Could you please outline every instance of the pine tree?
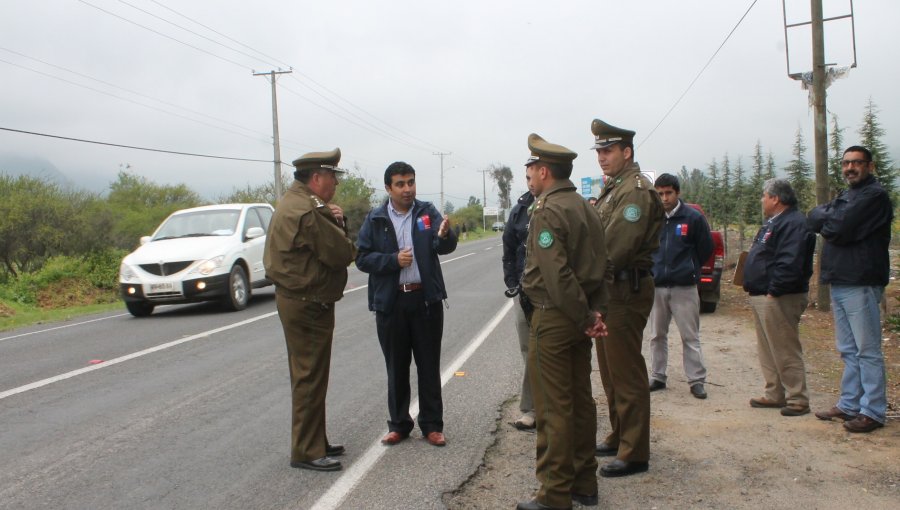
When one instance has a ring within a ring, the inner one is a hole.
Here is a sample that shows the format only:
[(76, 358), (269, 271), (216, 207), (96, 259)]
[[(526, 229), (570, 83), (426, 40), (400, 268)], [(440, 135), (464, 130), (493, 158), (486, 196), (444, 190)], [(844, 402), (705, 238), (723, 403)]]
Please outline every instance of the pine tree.
[[(759, 201), (762, 192), (763, 184), (766, 179), (765, 161), (763, 156), (761, 142), (758, 140), (754, 150), (754, 154), (752, 160), (752, 171), (747, 188), (747, 199), (745, 202), (745, 217), (750, 224), (758, 224), (762, 222), (763, 218)], [(774, 162), (772, 162), (772, 168), (774, 168)], [(771, 152), (769, 155), (771, 160)]]
[(771, 149), (768, 153), (766, 163), (766, 169), (763, 175), (763, 182), (776, 177), (775, 168), (775, 161)]
[(811, 191), (812, 185), (811, 177), (812, 169), (810, 163), (804, 158), (807, 151), (802, 134), (802, 130), (798, 128), (792, 152), (794, 159), (789, 162), (788, 166), (784, 169), (787, 175), (787, 178), (793, 188), (798, 200), (798, 208), (804, 212), (810, 209), (813, 203), (813, 199)]
[(743, 250), (744, 246), (746, 223), (747, 215), (745, 214), (748, 197), (744, 175), (744, 171), (741, 158), (739, 157), (735, 166), (732, 192), (733, 200), (734, 220), (738, 225), (739, 229), (739, 241), (740, 249)]
[(708, 180), (706, 188), (706, 193), (708, 208), (708, 217), (711, 227), (715, 230), (714, 226), (717, 222), (721, 225), (721, 207), (722, 201), (720, 192), (721, 186), (718, 164), (714, 158), (708, 167)]
[(845, 128), (839, 128), (838, 119), (836, 115), (832, 114), (832, 127), (830, 137), (829, 147), (831, 152), (828, 163), (829, 185), (829, 192), (832, 199), (838, 195), (846, 186), (843, 176), (841, 166), (841, 162), (844, 148), (843, 145), (843, 137), (842, 133)]
[(879, 181), (891, 198), (893, 202), (897, 203), (896, 197), (897, 193), (897, 169), (893, 166), (893, 162), (888, 153), (887, 148), (882, 139), (885, 133), (877, 118), (878, 109), (870, 97), (864, 112), (862, 124), (858, 132), (861, 138), (861, 144), (870, 150), (873, 156)]

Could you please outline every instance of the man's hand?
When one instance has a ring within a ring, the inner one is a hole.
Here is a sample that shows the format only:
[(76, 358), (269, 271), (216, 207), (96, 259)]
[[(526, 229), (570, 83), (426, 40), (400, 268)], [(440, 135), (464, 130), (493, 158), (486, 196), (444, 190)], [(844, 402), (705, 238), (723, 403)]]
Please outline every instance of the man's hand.
[(449, 219), (444, 219), (441, 223), (438, 233), (438, 237), (442, 239), (446, 238), (448, 234), (450, 225)]
[(403, 268), (405, 268), (411, 265), (413, 260), (413, 257), (411, 249), (406, 249), (399, 251), (397, 256), (399, 265)]
[(607, 327), (603, 321), (600, 312), (593, 312), (594, 320), (593, 324), (586, 329), (585, 332), (586, 335), (591, 338), (597, 338), (608, 335)]
[(344, 225), (344, 217), (342, 208), (338, 205), (329, 203), (328, 206), (332, 213), (336, 219), (339, 225)]

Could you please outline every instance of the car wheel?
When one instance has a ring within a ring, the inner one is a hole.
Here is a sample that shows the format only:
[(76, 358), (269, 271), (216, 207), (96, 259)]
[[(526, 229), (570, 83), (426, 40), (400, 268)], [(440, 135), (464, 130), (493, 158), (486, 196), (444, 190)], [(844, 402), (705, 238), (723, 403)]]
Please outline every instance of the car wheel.
[(246, 308), (250, 297), (250, 288), (245, 271), (241, 265), (237, 264), (232, 268), (228, 281), (227, 294), (224, 299), (224, 304), (227, 309), (234, 311), (242, 310)]
[(708, 302), (700, 301), (700, 313), (714, 313), (717, 307), (717, 302)]
[(131, 314), (135, 317), (146, 317), (151, 315), (154, 309), (155, 305), (147, 302), (141, 301), (132, 301), (130, 302), (126, 302), (126, 307)]

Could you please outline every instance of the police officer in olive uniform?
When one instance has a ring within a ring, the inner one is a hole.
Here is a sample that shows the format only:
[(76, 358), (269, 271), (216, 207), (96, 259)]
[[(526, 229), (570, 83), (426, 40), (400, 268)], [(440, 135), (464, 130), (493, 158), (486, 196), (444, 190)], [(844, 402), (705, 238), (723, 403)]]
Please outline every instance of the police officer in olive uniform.
[(576, 191), (576, 187), (569, 179), (576, 154), (565, 147), (548, 142), (532, 133), (527, 142), (532, 155), (526, 164), (526, 176), (531, 192), (538, 197), (534, 203), (526, 243), (526, 260), (521, 286), (533, 306), (528, 351), (528, 363), (537, 424), (536, 475), (541, 486), (534, 500), (517, 504), (519, 510), (570, 508), (573, 500), (588, 505), (597, 505), (597, 462), (594, 456), (596, 433), (596, 408), (591, 389), (591, 338), (605, 335), (605, 327), (600, 314), (605, 304), (604, 282), (606, 254), (603, 226), (598, 215)]
[(328, 203), (334, 196), (338, 182), (340, 149), (327, 152), (308, 153), (295, 160), (295, 180), (279, 201), (269, 227), (264, 256), (265, 275), (276, 285), (276, 303), (286, 340), (292, 389), (292, 416), (291, 467), (324, 471), (341, 470), (341, 463), (331, 457), (344, 454), (344, 446), (328, 444), (325, 407), (333, 335), (335, 302), (341, 299), (348, 278), (347, 267), (355, 259), (356, 249), (348, 235), (342, 210), (338, 205)]
[(607, 179), (596, 206), (604, 226), (608, 252), (609, 294), (608, 311), (604, 317), (608, 330), (608, 336), (596, 339), (597, 355), (601, 378), (607, 397), (611, 431), (604, 441), (596, 446), (597, 456), (616, 456), (615, 460), (601, 467), (601, 477), (623, 476), (648, 470), (649, 455), (650, 399), (646, 363), (641, 353), (642, 335), (654, 300), (654, 284), (650, 269), (653, 265), (652, 254), (658, 248), (660, 231), (664, 218), (664, 209), (652, 182), (641, 173), (638, 165), (634, 162), (633, 131), (622, 129), (594, 119), (591, 126), (600, 165)]

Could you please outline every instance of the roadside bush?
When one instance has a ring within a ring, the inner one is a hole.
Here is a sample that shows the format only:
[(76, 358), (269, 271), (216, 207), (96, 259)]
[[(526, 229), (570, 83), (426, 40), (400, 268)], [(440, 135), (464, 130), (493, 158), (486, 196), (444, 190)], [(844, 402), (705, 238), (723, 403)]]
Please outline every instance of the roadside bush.
[[(42, 291), (62, 282), (84, 282), (76, 286), (108, 290), (115, 290), (118, 284), (117, 272), (121, 261), (126, 254), (125, 250), (110, 249), (103, 251), (99, 251), (82, 257), (58, 256), (48, 259), (40, 270), (30, 273), (23, 273), (3, 287), (0, 297), (22, 304), (34, 305), (38, 303), (38, 297)], [(72, 287), (72, 283), (66, 283), (66, 287)]]

